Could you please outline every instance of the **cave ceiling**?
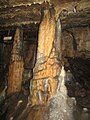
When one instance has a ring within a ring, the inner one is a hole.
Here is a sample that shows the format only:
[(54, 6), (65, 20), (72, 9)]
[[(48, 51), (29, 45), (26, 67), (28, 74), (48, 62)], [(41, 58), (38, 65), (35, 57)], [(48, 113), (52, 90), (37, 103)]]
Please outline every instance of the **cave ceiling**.
[[(3, 3), (3, 5), (6, 4), (18, 4), (23, 3), (24, 4), (36, 2), (37, 3), (41, 3), (45, 1), (45, 0), (1, 0), (0, 1), (1, 6)], [(64, 2), (65, 3), (66, 2), (79, 1), (81, 0), (46, 0), (47, 1), (48, 1), (55, 4), (60, 3), (58, 2), (63, 3)]]
[(90, 25), (90, 0), (48, 0), (44, 1), (46, 0), (0, 0), (0, 28), (7, 27), (11, 27), (23, 25), (27, 26), (34, 23), (35, 24), (39, 24), (41, 20), (42, 16), (41, 11), (42, 9), (47, 8), (47, 3), (46, 1), (48, 1), (48, 6), (53, 5), (55, 10), (55, 13), (56, 21), (60, 14), (60, 17), (62, 25), (62, 29), (63, 29), (75, 26), (81, 25), (85, 26)]
[(6, 6), (11, 5), (9, 6), (13, 5), (17, 5), (28, 4), (37, 3), (42, 4), (44, 1), (47, 2), (45, 1), (49, 2), (49, 3), (54, 5), (55, 6), (59, 6), (57, 5), (62, 6), (60, 5), (64, 6), (62, 5), (66, 3), (72, 4), (72, 2), (77, 3), (82, 2), (80, 3), (90, 1), (88, 0), (0, 0), (0, 6), (3, 6), (8, 5)]

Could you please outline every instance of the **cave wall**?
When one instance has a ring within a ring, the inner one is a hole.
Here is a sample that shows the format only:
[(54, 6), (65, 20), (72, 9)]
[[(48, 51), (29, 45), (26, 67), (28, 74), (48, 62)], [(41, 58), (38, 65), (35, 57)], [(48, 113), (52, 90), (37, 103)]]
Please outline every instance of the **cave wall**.
[(85, 27), (79, 27), (68, 29), (64, 31), (63, 30), (62, 37), (62, 42), (61, 46), (62, 48), (61, 52), (62, 56), (62, 60), (66, 71), (67, 71), (65, 83), (67, 89), (67, 93), (69, 96), (70, 97), (75, 97), (77, 102), (82, 108), (86, 107), (86, 108), (90, 109), (89, 103), (90, 97), (90, 65), (90, 46), (89, 48), (90, 42), (90, 30), (89, 26)]
[(90, 58), (90, 46), (89, 48), (90, 40), (90, 29), (87, 25), (87, 27), (83, 27), (73, 28), (65, 30), (62, 34), (62, 46), (61, 44), (62, 48), (62, 58), (63, 56), (66, 57), (80, 57), (84, 59), (86, 58)]

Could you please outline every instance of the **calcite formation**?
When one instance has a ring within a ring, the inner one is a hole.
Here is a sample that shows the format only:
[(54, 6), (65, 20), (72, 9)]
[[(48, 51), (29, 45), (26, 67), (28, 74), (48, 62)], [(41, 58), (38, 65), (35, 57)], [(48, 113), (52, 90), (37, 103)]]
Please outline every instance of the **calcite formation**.
[(44, 12), (44, 16), (40, 26), (39, 33), (38, 45), (37, 54), (36, 63), (35, 65), (33, 79), (31, 81), (31, 86), (30, 93), (32, 94), (30, 94), (32, 105), (39, 104), (44, 104), (44, 103), (49, 101), (50, 97), (51, 99), (52, 97), (55, 93), (57, 88), (57, 84), (58, 78), (60, 71), (60, 67), (58, 59), (58, 57), (55, 46), (55, 27), (56, 27), (54, 15), (50, 14), (50, 12), (49, 10), (45, 10)]
[(22, 77), (23, 72), (24, 68), (24, 66), (23, 68), (24, 64), (22, 54), (22, 44), (21, 35), (21, 31), (18, 27), (16, 30), (16, 32), (14, 38), (12, 52), (11, 53), (11, 57), (9, 69), (8, 81), (8, 85), (7, 94), (8, 95), (12, 94), (16, 92), (20, 92), (21, 91)]

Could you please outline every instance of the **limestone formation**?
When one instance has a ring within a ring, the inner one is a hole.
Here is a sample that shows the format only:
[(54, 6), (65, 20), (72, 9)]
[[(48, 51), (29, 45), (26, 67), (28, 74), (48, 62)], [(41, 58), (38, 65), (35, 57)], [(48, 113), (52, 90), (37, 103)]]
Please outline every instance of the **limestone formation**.
[(8, 86), (7, 95), (8, 95), (12, 94), (16, 92), (20, 92), (21, 90), (22, 79), (23, 69), (24, 61), (23, 63), (22, 50), (22, 45), (21, 32), (19, 28), (17, 28), (16, 31), (14, 38), (12, 51), (11, 54), (11, 59), (9, 69), (8, 82)]
[(45, 10), (44, 12), (44, 16), (42, 21), (40, 25), (39, 31), (38, 44), (37, 55), (35, 67), (33, 73), (34, 71), (34, 74), (31, 85), (32, 87), (31, 92), (32, 94), (30, 95), (31, 99), (32, 105), (39, 104), (45, 104), (43, 103), (48, 102), (51, 97), (55, 94), (57, 86), (57, 81), (60, 70), (59, 61), (58, 62), (58, 57), (55, 46), (54, 47), (55, 43), (55, 29), (56, 25), (55, 23), (55, 19), (54, 15), (51, 15), (49, 10)]

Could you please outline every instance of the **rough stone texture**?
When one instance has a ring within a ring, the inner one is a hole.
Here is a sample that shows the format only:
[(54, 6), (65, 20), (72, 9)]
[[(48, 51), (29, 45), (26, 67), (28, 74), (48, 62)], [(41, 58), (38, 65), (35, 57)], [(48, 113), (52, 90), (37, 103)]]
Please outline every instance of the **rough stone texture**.
[(46, 109), (43, 120), (89, 120), (90, 118), (90, 114), (86, 109), (80, 110), (76, 104), (76, 102), (75, 98), (72, 98), (68, 97), (67, 92), (66, 86), (64, 84), (64, 80), (65, 74), (61, 74), (63, 75), (62, 79), (63, 77), (61, 84), (60, 91), (57, 92), (51, 100)]
[(89, 27), (83, 28), (83, 27), (81, 28), (74, 28), (65, 30), (62, 34), (62, 46), (61, 44), (62, 49), (61, 54), (62, 52), (62, 59), (65, 59), (66, 61), (66, 58), (70, 57), (74, 58), (72, 57), (76, 58), (74, 57), (80, 57), (84, 59), (90, 58), (90, 47), (89, 49), (90, 39), (89, 41), (90, 35), (89, 37), (90, 33)]
[(41, 23), (39, 31), (38, 48), (37, 54), (37, 58), (34, 70), (34, 75), (32, 80), (31, 81), (31, 91), (30, 89), (31, 95), (31, 99), (32, 105), (38, 104), (42, 104), (46, 102), (55, 94), (57, 87), (57, 77), (59, 74), (59, 69), (60, 71), (59, 65), (59, 61), (57, 59), (58, 57), (54, 47), (55, 35), (55, 19), (53, 15), (51, 17), (50, 11), (46, 10), (44, 12), (44, 17)]
[[(62, 24), (62, 28), (77, 26), (77, 25), (82, 26), (82, 25), (85, 26), (88, 22), (90, 25), (90, 15), (89, 17), (90, 12), (88, 13), (84, 11), (88, 11), (90, 8), (90, 1), (88, 0), (74, 0), (76, 1), (70, 0), (66, 1), (66, 0), (61, 1), (59, 0), (53, 0), (46, 2), (42, 1), (44, 0), (39, 1), (37, 0), (37, 2), (33, 0), (31, 1), (33, 2), (29, 1), (19, 0), (20, 1), (15, 0), (13, 1), (11, 0), (11, 5), (5, 6), (7, 5), (3, 5), (0, 9), (0, 26), (3, 27), (13, 27), (21, 25), (30, 25), (32, 23), (40, 23), (42, 16), (42, 9), (48, 8), (52, 5), (54, 6), (56, 13), (55, 12), (56, 21), (61, 13), (62, 14), (60, 18), (61, 18)], [(28, 3), (30, 2), (30, 4)], [(83, 13), (83, 17), (82, 15)], [(36, 3), (38, 4), (35, 4)], [(40, 4), (41, 3), (43, 4)]]
[(12, 7), (12, 6), (5, 8), (0, 8), (0, 13), (1, 11), (0, 15), (1, 27), (12, 27), (13, 25), (13, 28), (17, 28), (15, 27), (18, 26), (23, 25), (23, 26), (27, 24), (30, 26), (32, 26), (29, 24), (34, 24), (35, 22), (35, 24), (40, 22), (41, 18), (41, 11), (40, 13), (41, 9), (41, 8), (39, 4), (34, 5), (33, 3), (31, 6), (22, 6), (24, 5), (20, 6)]
[(80, 27), (76, 28), (73, 28), (65, 30), (62, 35), (62, 58), (66, 71), (70, 70), (71, 74), (70, 76), (67, 72), (68, 78), (66, 78), (66, 82), (65, 84), (67, 88), (67, 92), (70, 97), (75, 97), (77, 102), (81, 108), (86, 108), (90, 109), (89, 103), (90, 97), (90, 66), (90, 50), (89, 46), (90, 42), (90, 36), (89, 38), (90, 32), (90, 31), (89, 27)]
[(89, 102), (90, 104), (90, 71), (89, 73), (90, 69), (90, 61), (89, 59), (75, 58), (71, 58), (68, 60), (69, 64), (69, 68), (71, 71), (72, 72), (68, 71), (70, 72), (67, 71), (67, 76), (65, 82), (65, 84), (67, 88), (67, 94), (71, 97), (75, 97), (78, 104), (81, 108), (86, 108), (90, 109)]
[(56, 13), (56, 18), (58, 18), (58, 17), (63, 10), (65, 10), (66, 11), (64, 15), (66, 15), (66, 17), (71, 14), (74, 13), (76, 13), (83, 10), (83, 11), (89, 8), (90, 8), (90, 1), (88, 0), (51, 0), (51, 5), (52, 3), (55, 7)]
[(21, 33), (20, 29), (17, 28), (16, 31), (14, 38), (13, 46), (11, 54), (11, 59), (9, 69), (8, 82), (8, 86), (7, 95), (9, 95), (16, 92), (20, 92), (21, 88), (22, 79), (23, 69), (24, 61), (23, 63), (22, 52), (22, 44), (21, 37)]
[(9, 4), (11, 5), (15, 5), (28, 4), (37, 3), (41, 3), (45, 1), (43, 0), (9, 0)]

